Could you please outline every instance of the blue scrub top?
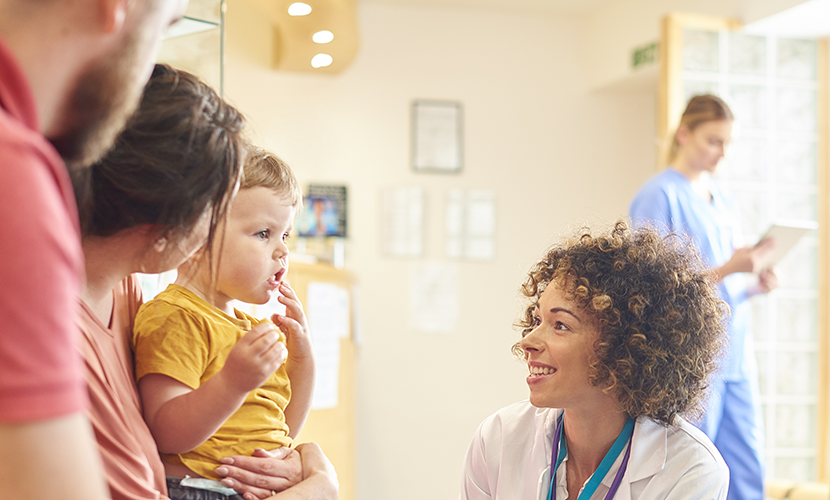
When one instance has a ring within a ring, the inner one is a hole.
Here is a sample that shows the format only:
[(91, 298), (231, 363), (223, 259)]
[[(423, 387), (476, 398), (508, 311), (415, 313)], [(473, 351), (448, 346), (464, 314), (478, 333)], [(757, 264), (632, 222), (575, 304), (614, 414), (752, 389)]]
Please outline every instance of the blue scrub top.
[[(658, 228), (690, 236), (704, 260), (712, 268), (719, 267), (730, 259), (736, 247), (735, 242), (738, 232), (736, 213), (732, 204), (714, 181), (710, 182), (712, 202), (708, 203), (694, 191), (688, 179), (669, 166), (661, 173), (652, 178), (639, 190), (630, 207), (630, 215), (635, 226), (647, 221), (656, 222)], [(728, 351), (722, 365), (721, 375), (727, 380), (742, 380), (754, 375), (756, 366), (751, 341), (750, 323), (751, 319), (751, 308), (747, 299), (745, 277), (738, 272), (726, 277), (719, 286), (720, 295), (730, 307), (731, 316), (728, 320), (729, 344)]]

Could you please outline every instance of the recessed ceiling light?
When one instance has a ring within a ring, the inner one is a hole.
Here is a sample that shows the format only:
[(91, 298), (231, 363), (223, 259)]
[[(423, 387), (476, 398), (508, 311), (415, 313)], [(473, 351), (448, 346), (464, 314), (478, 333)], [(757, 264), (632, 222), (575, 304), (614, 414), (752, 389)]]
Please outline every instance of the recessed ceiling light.
[(312, 10), (311, 6), (305, 3), (297, 2), (292, 4), (288, 8), (288, 14), (292, 16), (304, 16), (310, 14)]
[(333, 60), (332, 56), (328, 54), (323, 53), (319, 53), (313, 57), (311, 61), (311, 65), (315, 68), (326, 67), (332, 64)]
[(328, 43), (332, 41), (334, 37), (333, 32), (326, 30), (322, 30), (324, 31), (319, 31), (313, 34), (312, 39), (315, 43), (322, 44)]

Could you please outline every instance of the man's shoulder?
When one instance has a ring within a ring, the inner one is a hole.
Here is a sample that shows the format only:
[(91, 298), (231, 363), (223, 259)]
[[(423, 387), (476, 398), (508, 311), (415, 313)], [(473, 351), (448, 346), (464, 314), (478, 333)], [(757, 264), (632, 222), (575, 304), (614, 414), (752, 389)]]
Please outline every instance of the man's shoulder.
[(33, 161), (62, 164), (59, 155), (47, 139), (38, 132), (26, 126), (0, 107), (0, 156), (5, 157), (9, 155), (19, 156), (21, 158), (31, 158)]

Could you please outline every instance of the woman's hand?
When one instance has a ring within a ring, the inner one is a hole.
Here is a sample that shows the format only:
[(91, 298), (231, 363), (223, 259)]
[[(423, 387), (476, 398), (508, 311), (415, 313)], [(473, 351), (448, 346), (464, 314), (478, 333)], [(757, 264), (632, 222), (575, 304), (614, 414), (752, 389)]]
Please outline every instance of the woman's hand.
[[(308, 497), (317, 500), (337, 500), (339, 493), (339, 484), (334, 466), (322, 451), (319, 445), (315, 443), (304, 443), (297, 446), (297, 450), (302, 457), (303, 471), (303, 482), (308, 486), (307, 489), (310, 494)], [(303, 485), (297, 488), (297, 490), (302, 489)]]
[(719, 268), (714, 271), (718, 282), (722, 281), (725, 277), (731, 274), (740, 272), (757, 274), (762, 271), (762, 267), (766, 260), (772, 255), (775, 250), (775, 241), (772, 239), (766, 239), (753, 246), (748, 246), (737, 249), (733, 254), (729, 261)]
[(244, 496), (245, 500), (255, 500), (268, 498), (275, 492), (282, 491), (297, 484), (304, 478), (303, 461), (301, 453), (285, 446), (271, 451), (256, 449), (253, 456), (232, 456), (221, 459), (223, 465), (216, 468), (216, 473), (223, 477), (221, 481), (223, 485), (234, 489)]
[(760, 273), (758, 282), (747, 290), (747, 296), (751, 298), (752, 297), (759, 294), (765, 294), (770, 292), (778, 287), (778, 279), (772, 268), (764, 270)]

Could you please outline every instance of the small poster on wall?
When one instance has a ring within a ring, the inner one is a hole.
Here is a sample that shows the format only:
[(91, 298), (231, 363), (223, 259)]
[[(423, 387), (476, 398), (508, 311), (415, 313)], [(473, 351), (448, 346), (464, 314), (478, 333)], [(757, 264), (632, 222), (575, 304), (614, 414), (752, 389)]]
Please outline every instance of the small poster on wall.
[(424, 226), (425, 196), (423, 188), (412, 185), (412, 187), (388, 188), (383, 190), (381, 196), (381, 252), (388, 257), (402, 257), (406, 258), (421, 257), (423, 253), (424, 241)]
[(461, 172), (462, 166), (463, 135), (462, 122), (462, 107), (460, 102), (443, 101), (415, 100), (412, 104), (412, 139), (411, 152), (412, 169), (417, 172), (456, 173)]
[(410, 327), (421, 333), (450, 334), (456, 331), (458, 327), (459, 311), (459, 269), (457, 264), (437, 261), (427, 261), (413, 264), (410, 270)]
[(495, 257), (496, 196), (494, 190), (480, 189), (456, 189), (448, 190), (446, 200), (445, 233), (446, 256), (453, 259), (464, 259), (474, 261), (492, 261)]
[(308, 193), (304, 198), (303, 212), (298, 216), (297, 225), (298, 236), (311, 237), (317, 236), (324, 237), (332, 236), (337, 237), (347, 237), (347, 187), (340, 185), (330, 185), (310, 184)]

